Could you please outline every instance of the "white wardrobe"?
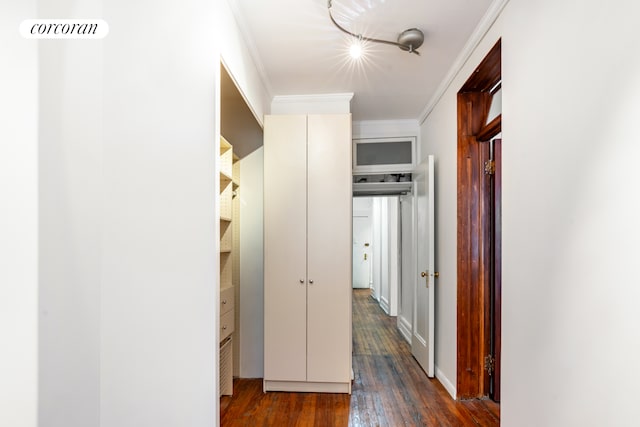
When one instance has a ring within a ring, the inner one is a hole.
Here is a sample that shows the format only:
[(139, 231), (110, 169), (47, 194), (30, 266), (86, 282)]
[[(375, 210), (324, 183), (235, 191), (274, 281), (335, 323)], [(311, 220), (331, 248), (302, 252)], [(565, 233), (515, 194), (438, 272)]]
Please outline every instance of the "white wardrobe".
[(352, 249), (351, 212), (352, 195), (351, 182), (351, 114), (333, 115), (272, 115), (264, 118), (264, 268), (265, 280), (264, 391), (285, 391), (351, 393), (351, 253)]

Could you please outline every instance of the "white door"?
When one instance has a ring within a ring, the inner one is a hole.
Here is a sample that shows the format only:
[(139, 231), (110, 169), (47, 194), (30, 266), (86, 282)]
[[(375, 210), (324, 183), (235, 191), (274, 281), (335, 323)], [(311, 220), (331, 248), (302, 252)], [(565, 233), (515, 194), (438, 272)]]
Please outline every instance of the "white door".
[(435, 246), (434, 235), (435, 231), (434, 210), (434, 156), (429, 155), (427, 159), (420, 164), (414, 174), (416, 204), (417, 256), (417, 283), (414, 301), (414, 316), (411, 348), (414, 356), (429, 377), (434, 377), (434, 306), (435, 300), (434, 296), (435, 280), (434, 252)]
[(372, 242), (371, 220), (371, 216), (353, 216), (353, 288), (370, 288), (371, 260), (371, 240)]
[(307, 295), (306, 282), (307, 213), (306, 206), (307, 181), (306, 162), (299, 160), (307, 158), (307, 118), (303, 115), (296, 116), (274, 115), (265, 117), (264, 140), (264, 276), (265, 320), (264, 338), (265, 348), (265, 380), (298, 381), (306, 380), (307, 317), (306, 304)]
[(352, 232), (351, 115), (308, 115), (307, 237), (307, 259), (308, 284), (307, 305), (307, 382), (349, 383), (351, 374), (351, 325), (352, 267), (350, 263)]

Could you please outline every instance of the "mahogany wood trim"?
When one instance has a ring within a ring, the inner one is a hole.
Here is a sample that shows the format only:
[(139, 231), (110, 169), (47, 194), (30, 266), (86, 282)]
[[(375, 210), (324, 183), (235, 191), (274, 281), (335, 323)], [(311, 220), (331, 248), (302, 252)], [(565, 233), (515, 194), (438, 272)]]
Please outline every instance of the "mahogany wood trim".
[(501, 268), (502, 264), (501, 259), (502, 247), (501, 242), (502, 230), (501, 226), (502, 222), (502, 211), (501, 207), (502, 193), (502, 178), (501, 174), (502, 166), (502, 161), (501, 138), (494, 140), (494, 157), (496, 172), (494, 176), (495, 194), (495, 243), (495, 285), (494, 290), (495, 318), (495, 332), (494, 330), (495, 341), (494, 345), (496, 358), (495, 363), (495, 373), (493, 393), (492, 398), (498, 403), (501, 399), (501, 322), (502, 304)]
[(501, 132), (501, 114), (496, 117), (489, 123), (484, 126), (478, 133), (476, 137), (477, 141), (482, 142), (490, 141), (489, 140), (497, 135)]
[(501, 80), (501, 40), (498, 41), (487, 55), (482, 61), (462, 87), (460, 92), (488, 92), (498, 84)]
[(464, 85), (458, 94), (458, 140), (457, 249), (457, 395), (460, 399), (483, 397), (489, 394), (489, 376), (484, 369), (484, 356), (489, 354), (491, 330), (489, 306), (490, 287), (490, 247), (491, 229), (487, 214), (491, 208), (489, 192), (490, 180), (484, 172), (484, 162), (489, 159), (489, 145), (479, 143), (484, 138), (488, 139), (497, 134), (496, 129), (501, 129), (501, 115), (485, 126), (492, 97), (491, 91), (501, 80), (501, 44), (499, 40)]
[(485, 243), (487, 236), (488, 228), (483, 218), (488, 207), (485, 188), (484, 162), (488, 157), (488, 147), (484, 144), (479, 144), (475, 136), (482, 126), (488, 113), (491, 95), (487, 92), (458, 93), (458, 260), (457, 273), (458, 281), (457, 340), (458, 344), (457, 357), (457, 395), (461, 398), (469, 398), (483, 396), (486, 388), (485, 372), (483, 368), (483, 355), (487, 346), (488, 334), (488, 326), (485, 311), (485, 296), (488, 283), (488, 272), (486, 268), (487, 251)]

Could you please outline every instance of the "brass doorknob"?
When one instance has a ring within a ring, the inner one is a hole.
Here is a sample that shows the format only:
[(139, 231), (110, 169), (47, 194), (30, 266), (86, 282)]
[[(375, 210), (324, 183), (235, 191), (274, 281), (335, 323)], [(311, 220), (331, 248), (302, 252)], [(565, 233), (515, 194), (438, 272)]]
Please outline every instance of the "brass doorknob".
[(434, 275), (435, 278), (439, 278), (439, 272), (435, 272)]
[(421, 277), (423, 277), (423, 278), (427, 276), (427, 273), (423, 271), (422, 273), (421, 271)]

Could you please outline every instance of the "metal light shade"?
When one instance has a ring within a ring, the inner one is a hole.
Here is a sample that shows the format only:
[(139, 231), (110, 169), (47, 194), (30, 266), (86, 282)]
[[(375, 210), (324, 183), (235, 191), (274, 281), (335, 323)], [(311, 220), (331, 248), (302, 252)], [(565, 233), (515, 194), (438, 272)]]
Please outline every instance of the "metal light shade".
[(423, 44), (424, 40), (424, 35), (422, 31), (416, 28), (412, 28), (404, 31), (400, 34), (397, 41), (401, 50), (410, 51), (410, 52), (415, 51)]

